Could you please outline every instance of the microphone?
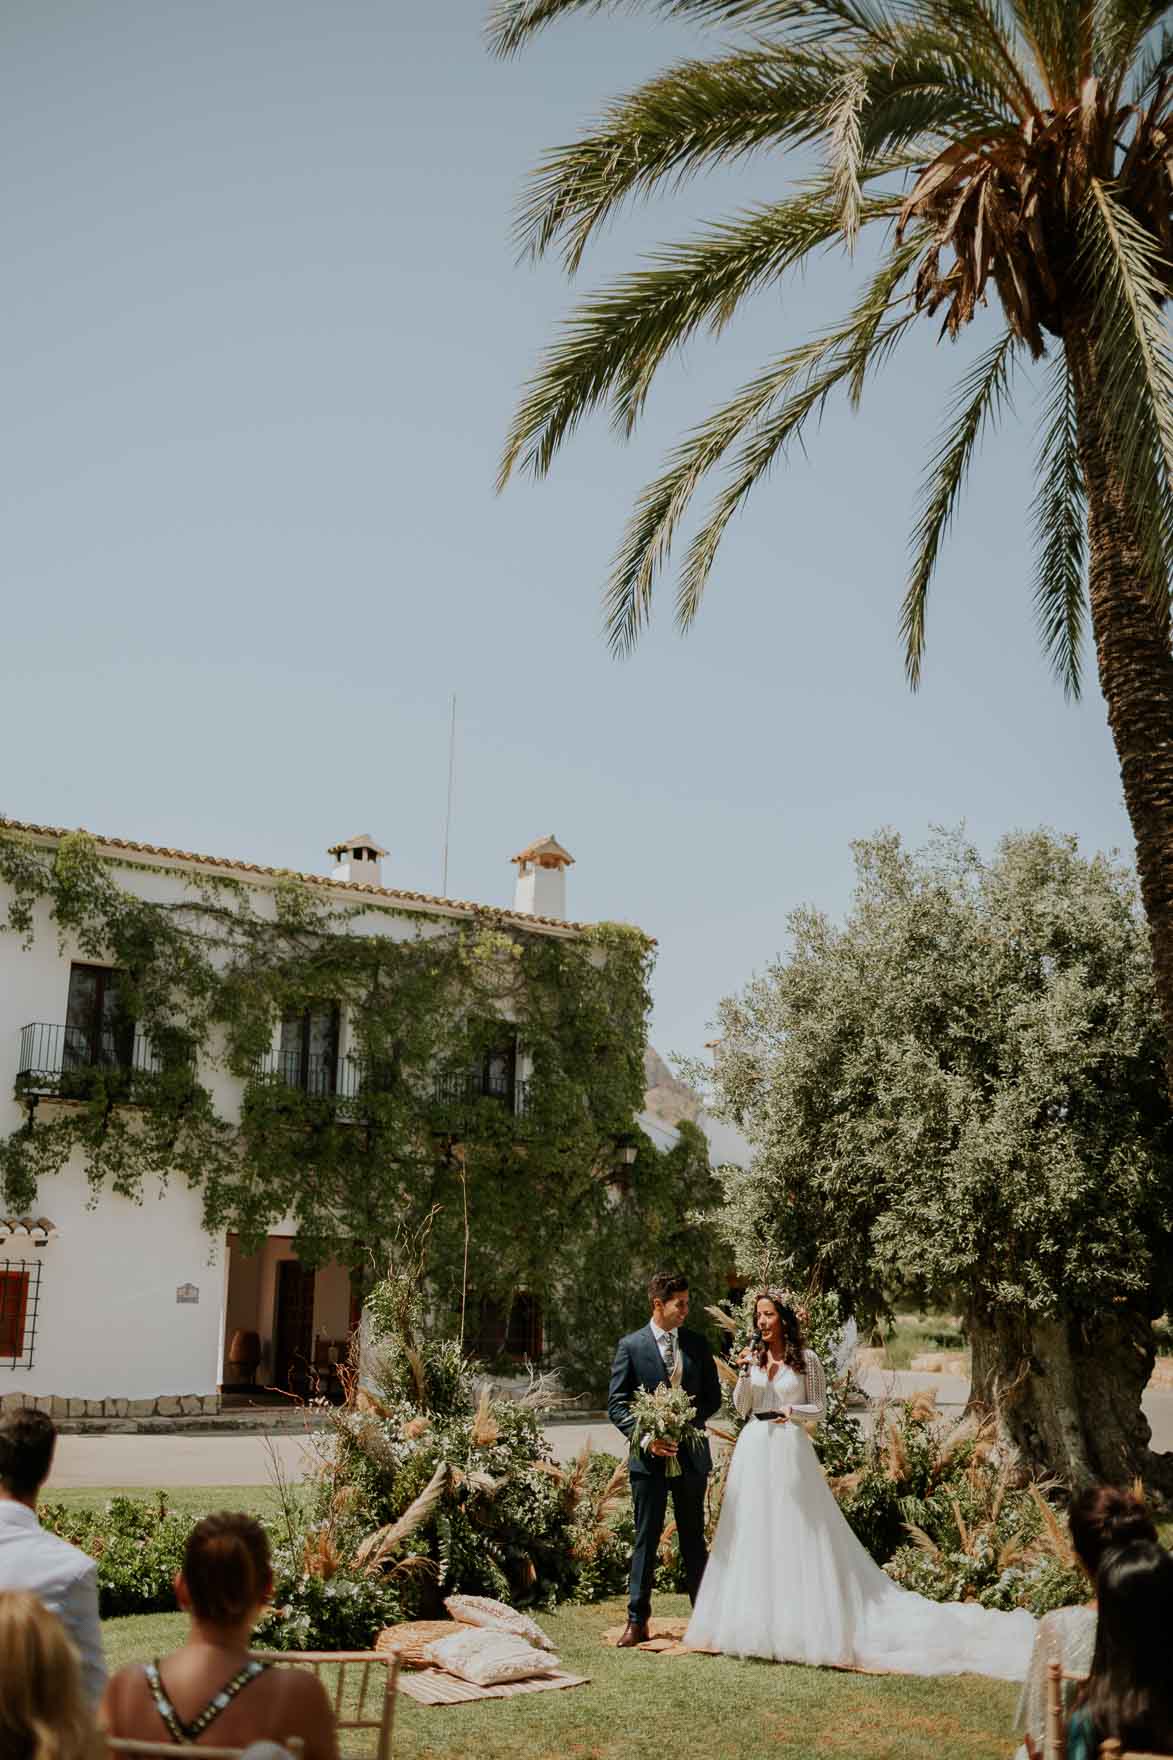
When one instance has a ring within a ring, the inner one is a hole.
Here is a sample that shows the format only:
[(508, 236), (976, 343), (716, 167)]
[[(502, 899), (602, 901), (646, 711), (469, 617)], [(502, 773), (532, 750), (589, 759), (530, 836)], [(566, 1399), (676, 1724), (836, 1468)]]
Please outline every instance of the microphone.
[(753, 1331), (750, 1342), (750, 1347), (755, 1351), (760, 1351), (763, 1345), (763, 1339), (760, 1331), (756, 1327)]

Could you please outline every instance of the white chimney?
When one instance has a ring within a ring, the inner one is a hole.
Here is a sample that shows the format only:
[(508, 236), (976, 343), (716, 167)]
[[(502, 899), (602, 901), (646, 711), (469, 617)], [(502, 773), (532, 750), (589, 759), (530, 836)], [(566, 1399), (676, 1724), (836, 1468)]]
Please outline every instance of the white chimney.
[(330, 847), (328, 853), (336, 859), (331, 877), (334, 881), (382, 886), (381, 858), (389, 853), (380, 846), (367, 834), (359, 834)]
[(566, 869), (575, 860), (551, 835), (533, 842), (511, 859), (518, 867), (513, 909), (518, 913), (561, 919), (566, 919)]

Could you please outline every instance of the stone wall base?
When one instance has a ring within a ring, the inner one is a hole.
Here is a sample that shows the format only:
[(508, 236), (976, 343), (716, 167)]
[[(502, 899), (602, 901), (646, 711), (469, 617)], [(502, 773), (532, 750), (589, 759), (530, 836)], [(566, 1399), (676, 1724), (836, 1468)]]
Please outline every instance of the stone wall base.
[(219, 1394), (162, 1396), (142, 1399), (115, 1397), (91, 1399), (57, 1395), (29, 1395), (18, 1392), (9, 1392), (0, 1397), (0, 1408), (5, 1411), (32, 1406), (56, 1419), (77, 1418), (122, 1418), (196, 1416), (213, 1416), (221, 1411), (221, 1403)]

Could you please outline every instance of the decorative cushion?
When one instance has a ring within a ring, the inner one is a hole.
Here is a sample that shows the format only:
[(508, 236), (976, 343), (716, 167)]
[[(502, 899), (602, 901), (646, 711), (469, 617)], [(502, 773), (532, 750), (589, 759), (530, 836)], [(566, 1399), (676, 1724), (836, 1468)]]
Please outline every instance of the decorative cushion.
[(539, 1649), (553, 1652), (554, 1644), (533, 1620), (502, 1602), (488, 1597), (458, 1594), (447, 1598), (444, 1604), (451, 1617), (467, 1625), (503, 1630), (520, 1636)]
[(492, 1686), (556, 1672), (560, 1666), (558, 1658), (536, 1649), (512, 1633), (497, 1629), (469, 1628), (427, 1645), (426, 1656), (432, 1664), (477, 1686)]

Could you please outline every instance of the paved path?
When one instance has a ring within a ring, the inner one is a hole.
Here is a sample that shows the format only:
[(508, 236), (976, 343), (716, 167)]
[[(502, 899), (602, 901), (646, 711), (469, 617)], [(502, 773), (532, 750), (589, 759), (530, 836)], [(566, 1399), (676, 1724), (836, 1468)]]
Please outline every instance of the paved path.
[[(305, 1470), (314, 1441), (294, 1434), (269, 1438), (231, 1432), (222, 1436), (148, 1435), (66, 1435), (59, 1439), (49, 1490), (95, 1486), (140, 1487), (208, 1485), (258, 1485), (272, 1482), (274, 1454), (288, 1478), (297, 1479)], [(862, 1379), (873, 1399), (904, 1395), (926, 1386), (936, 1386), (938, 1408), (947, 1416), (958, 1415), (968, 1393), (968, 1383), (960, 1378), (899, 1372), (868, 1371)], [(588, 1439), (592, 1447), (622, 1457), (627, 1447), (620, 1433), (605, 1419), (579, 1424), (554, 1424), (546, 1430), (557, 1460), (571, 1460)], [(1173, 1449), (1173, 1392), (1148, 1393), (1143, 1404), (1153, 1429), (1153, 1447), (1164, 1450)]]

